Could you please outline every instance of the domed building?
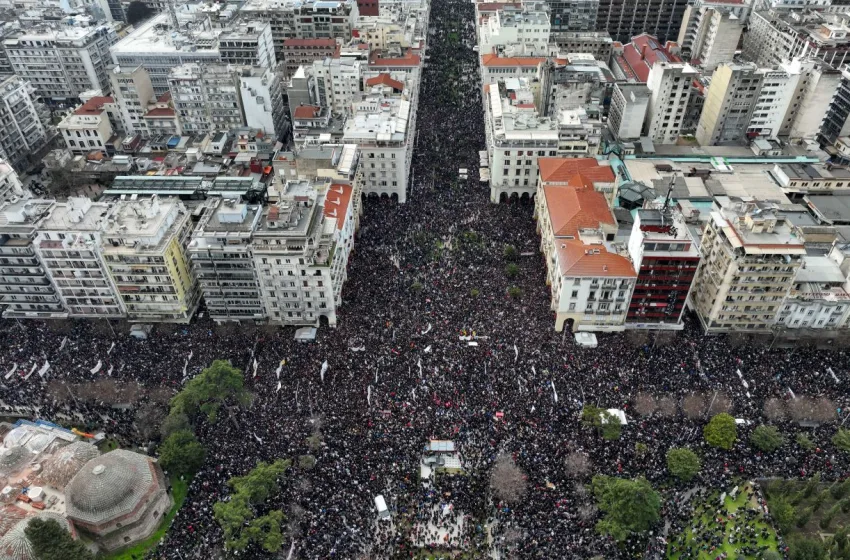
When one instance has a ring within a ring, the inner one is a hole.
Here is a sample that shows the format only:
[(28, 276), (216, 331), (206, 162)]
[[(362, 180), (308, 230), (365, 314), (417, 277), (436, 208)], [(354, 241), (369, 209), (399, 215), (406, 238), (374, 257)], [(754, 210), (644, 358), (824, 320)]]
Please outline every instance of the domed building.
[(89, 460), (71, 480), (65, 489), (66, 505), (66, 515), (77, 529), (91, 534), (102, 548), (108, 551), (120, 548), (147, 537), (155, 531), (173, 504), (167, 492), (164, 476), (160, 467), (149, 457), (125, 450), (114, 450), (99, 457)]
[(30, 521), (35, 518), (55, 520), (62, 527), (73, 534), (73, 531), (67, 520), (60, 515), (52, 513), (39, 513), (39, 514), (27, 517), (17, 522), (0, 540), (0, 560), (36, 560), (31, 544), (25, 533), (25, 531)]
[(87, 462), (99, 456), (100, 452), (95, 445), (84, 441), (77, 441), (62, 448), (42, 462), (42, 470), (36, 479), (37, 483), (63, 492), (65, 487)]

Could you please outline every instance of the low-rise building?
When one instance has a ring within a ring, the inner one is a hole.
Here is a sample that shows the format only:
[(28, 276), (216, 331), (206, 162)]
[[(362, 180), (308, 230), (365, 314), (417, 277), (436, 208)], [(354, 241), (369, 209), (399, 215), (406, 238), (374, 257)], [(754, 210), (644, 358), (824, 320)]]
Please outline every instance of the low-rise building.
[(828, 164), (783, 164), (774, 164), (771, 174), (786, 194), (798, 197), (802, 194), (831, 192), (833, 191), (850, 189), (850, 170)]
[(617, 230), (617, 223), (604, 194), (597, 189), (597, 185), (603, 190), (616, 180), (612, 168), (592, 158), (567, 159), (557, 158), (539, 158), (540, 171), (535, 206), (535, 215), (547, 266), (547, 279), (551, 292), (551, 308), (556, 318), (555, 329), (561, 332), (566, 322), (572, 322), (572, 330), (615, 331), (623, 329), (636, 277), (631, 261), (613, 245)]
[[(777, 311), (774, 330), (801, 329), (832, 330), (845, 327), (850, 309), (850, 295), (847, 291), (847, 277), (842, 271), (838, 262), (829, 256), (813, 255), (806, 255), (794, 279), (794, 283), (782, 305)], [(835, 249), (835, 254), (843, 263), (843, 255), (840, 256), (840, 249)]]
[(114, 132), (109, 115), (110, 108), (115, 110), (113, 97), (93, 97), (64, 118), (57, 126), (68, 149), (73, 153), (80, 155), (85, 155), (95, 151), (106, 153), (109, 140), (113, 137)]

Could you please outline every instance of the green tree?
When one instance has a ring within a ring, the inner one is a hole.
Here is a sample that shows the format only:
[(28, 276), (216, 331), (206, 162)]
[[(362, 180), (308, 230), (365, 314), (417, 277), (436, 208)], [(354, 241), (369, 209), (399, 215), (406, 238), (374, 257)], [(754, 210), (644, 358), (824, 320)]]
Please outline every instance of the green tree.
[(307, 454), (299, 456), (298, 461), (299, 468), (303, 470), (312, 470), (317, 462), (315, 457), (312, 455)]
[(182, 413), (192, 417), (196, 414), (203, 413), (211, 423), (215, 423), (220, 408), (227, 403), (232, 402), (242, 405), (248, 404), (250, 400), (250, 395), (244, 387), (244, 381), (242, 373), (239, 369), (233, 367), (228, 361), (216, 360), (209, 367), (204, 369), (199, 375), (189, 381), (186, 385), (171, 401), (171, 413)]
[(830, 560), (850, 560), (850, 527), (844, 527), (839, 529), (829, 541), (827, 546)]
[(272, 493), (277, 491), (280, 477), (285, 473), (291, 464), (289, 460), (278, 459), (273, 463), (260, 462), (254, 469), (244, 476), (232, 477), (227, 484), (238, 494), (247, 496), (251, 504), (262, 504)]
[(159, 449), (160, 456), (159, 461), (162, 467), (170, 473), (179, 476), (195, 474), (202, 467), (205, 457), (205, 449), (192, 432), (183, 430), (172, 433), (163, 443)]
[(173, 433), (181, 431), (188, 431), (192, 432), (193, 428), (187, 415), (182, 413), (170, 413), (163, 421), (160, 427), (161, 438), (166, 439)]
[(154, 11), (143, 2), (139, 1), (132, 1), (128, 6), (126, 12), (127, 21), (132, 25), (135, 25), (148, 19), (154, 15)]
[(602, 417), (601, 430), (603, 438), (610, 441), (614, 440), (618, 440), (621, 436), (622, 425), (619, 417), (607, 411), (602, 411)]
[(765, 425), (760, 425), (754, 429), (750, 435), (750, 443), (756, 448), (764, 452), (769, 453), (775, 451), (784, 445), (785, 441), (784, 437), (775, 426)]
[(732, 448), (737, 437), (737, 429), (734, 418), (730, 415), (726, 413), (721, 413), (714, 416), (704, 428), (704, 436), (706, 441), (712, 446), (728, 450)]
[(796, 514), (794, 506), (783, 496), (779, 496), (770, 502), (770, 513), (773, 519), (781, 531), (786, 534), (792, 527)]
[(512, 286), (508, 288), (508, 295), (513, 298), (516, 299), (520, 298), (522, 295), (522, 291), (519, 287), (515, 286)]
[(30, 520), (25, 529), (25, 534), (32, 546), (34, 559), (39, 560), (93, 560), (94, 557), (82, 542), (74, 540), (70, 533), (63, 528), (56, 520), (35, 517)]
[(685, 448), (671, 448), (668, 452), (666, 457), (668, 470), (676, 477), (683, 481), (691, 481), (701, 469), (701, 463), (699, 457), (691, 449)]
[(472, 288), (470, 291), (470, 296), (474, 298), (477, 298), (480, 294), (480, 290), (479, 290), (476, 288)]
[(598, 430), (606, 440), (615, 440), (620, 438), (622, 427), (619, 418), (606, 410), (592, 405), (586, 405), (582, 411), (581, 420), (584, 425)]
[(514, 263), (509, 263), (505, 268), (505, 273), (508, 278), (513, 278), (517, 276), (520, 270), (518, 265)]
[(624, 541), (630, 534), (646, 532), (660, 519), (661, 497), (644, 478), (631, 480), (599, 475), (595, 475), (592, 481), (592, 489), (599, 508), (604, 514), (603, 519), (597, 523), (596, 530), (602, 534), (610, 535), (619, 542)]
[(775, 551), (769, 550), (763, 553), (761, 557), (762, 560), (783, 560), (783, 556), (779, 553)]
[(837, 448), (845, 452), (850, 453), (850, 430), (842, 428), (839, 428), (836, 432), (831, 441)]
[(417, 281), (412, 284), (410, 289), (414, 292), (418, 293), (422, 291), (423, 287), (422, 283)]
[(789, 556), (790, 560), (826, 560), (826, 550), (823, 543), (820, 539), (799, 536), (789, 541)]
[(513, 245), (508, 244), (503, 247), (503, 255), (505, 259), (510, 260), (514, 260), (518, 257), (518, 252), (517, 248)]
[(812, 451), (815, 447), (814, 443), (804, 432), (798, 432), (795, 438), (797, 444), (803, 449), (807, 451)]

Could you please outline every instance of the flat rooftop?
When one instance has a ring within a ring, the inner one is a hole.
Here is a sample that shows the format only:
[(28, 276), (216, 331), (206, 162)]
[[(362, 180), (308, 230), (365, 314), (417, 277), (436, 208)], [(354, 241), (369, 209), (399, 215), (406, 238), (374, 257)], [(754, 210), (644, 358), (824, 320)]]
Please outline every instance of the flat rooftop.
[(814, 212), (819, 219), (829, 224), (850, 225), (850, 196), (846, 196), (836, 195), (832, 196), (820, 195), (809, 195), (804, 198), (809, 208)]

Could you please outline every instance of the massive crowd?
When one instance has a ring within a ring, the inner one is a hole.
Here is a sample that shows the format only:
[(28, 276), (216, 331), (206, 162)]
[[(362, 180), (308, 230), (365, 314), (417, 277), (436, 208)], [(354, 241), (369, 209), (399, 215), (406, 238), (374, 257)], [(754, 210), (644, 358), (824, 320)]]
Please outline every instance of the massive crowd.
[[(39, 407), (41, 418), (74, 415), (128, 443), (144, 445), (137, 412), (56, 394), (56, 380), (69, 384), (108, 378), (177, 391), (185, 380), (215, 359), (228, 359), (242, 369), (257, 359), (257, 376), (246, 367), (247, 384), (255, 397), (250, 408), (231, 408), (214, 426), (202, 421), (195, 427), (208, 452), (205, 466), (192, 481), (188, 499), (154, 558), (187, 560), (216, 557), (222, 548), (222, 535), (212, 516), (212, 504), (228, 496), (227, 478), (248, 472), (258, 462), (313, 453), (318, 461), (313, 471), (293, 472), (271, 504), (288, 513), (286, 556), (308, 559), (410, 558), (414, 552), (412, 538), (436, 552), (452, 547), (474, 550), (483, 559), (491, 540), (510, 558), (644, 557), (647, 541), (632, 542), (623, 549), (595, 533), (583, 482), (594, 472), (659, 480), (667, 478), (664, 456), (669, 446), (701, 446), (703, 420), (674, 415), (643, 418), (631, 411), (639, 392), (679, 400), (692, 391), (727, 394), (737, 417), (759, 421), (766, 398), (790, 399), (789, 394), (829, 397), (842, 412), (847, 405), (850, 368), (843, 352), (732, 347), (724, 337), (704, 338), (692, 319), (671, 345), (635, 345), (623, 335), (602, 335), (597, 349), (581, 349), (555, 331), (531, 207), (528, 203), (491, 205), (486, 187), (478, 181), (478, 151), (484, 148), (481, 89), (477, 69), (473, 4), (460, 0), (434, 0), (419, 105), (413, 179), (406, 205), (369, 198), (352, 257), (339, 327), (321, 329), (315, 344), (294, 343), (292, 329), (219, 328), (203, 318), (184, 328), (157, 328), (146, 342), (109, 332), (100, 321), (79, 322), (66, 334), (40, 322), (3, 322), (4, 343), (0, 349), (0, 401)], [(848, 474), (847, 461), (836, 460), (827, 440), (835, 424), (811, 429), (822, 449), (810, 453), (791, 445), (767, 458), (743, 443), (728, 453), (704, 448), (701, 484), (728, 484), (733, 476), (800, 476), (823, 470), (826, 479)], [(470, 473), (424, 488), (418, 478), (423, 445), (431, 438), (455, 440)], [(488, 470), (499, 453), (509, 453), (528, 476), (528, 492), (514, 505), (488, 504)], [(625, 409), (631, 420), (619, 441), (608, 442), (582, 427), (578, 416), (584, 403)], [(593, 467), (578, 479), (566, 466), (567, 455), (585, 453)], [(392, 522), (377, 522), (372, 498), (381, 493), (396, 512)], [(521, 273), (511, 280), (505, 273), (504, 245), (516, 246)], [(22, 377), (48, 360), (48, 373)], [(510, 285), (521, 289), (520, 298), (506, 295)], [(458, 168), (470, 169), (469, 180), (458, 179)], [(311, 434), (320, 436), (319, 449), (307, 442)], [(477, 346), (460, 339), (475, 334)], [(259, 550), (242, 557), (265, 558)], [(274, 372), (285, 358), (279, 379)], [(18, 373), (5, 377), (16, 363)], [(647, 448), (638, 455), (636, 442)]]

